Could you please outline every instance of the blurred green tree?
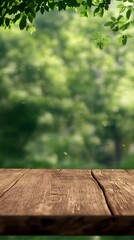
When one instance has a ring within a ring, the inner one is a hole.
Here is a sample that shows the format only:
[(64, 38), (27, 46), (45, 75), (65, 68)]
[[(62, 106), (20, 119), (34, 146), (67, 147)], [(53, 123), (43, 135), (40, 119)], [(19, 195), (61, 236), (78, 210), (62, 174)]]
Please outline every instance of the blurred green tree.
[[(133, 134), (134, 93), (133, 76), (133, 44), (122, 49), (117, 44), (113, 47), (107, 47), (103, 52), (95, 47), (90, 33), (94, 32), (94, 27), (101, 30), (102, 24), (105, 19), (101, 22), (97, 19), (92, 18), (92, 23), (89, 28), (88, 18), (80, 21), (79, 16), (72, 13), (60, 13), (54, 12), (45, 15), (42, 19), (40, 15), (36, 23), (38, 27), (38, 31), (32, 35), (19, 31), (15, 28), (10, 31), (5, 31), (1, 29), (1, 36), (0, 43), (1, 49), (0, 82), (0, 116), (0, 156), (1, 166), (29, 166), (42, 167), (46, 166), (51, 167), (70, 167), (85, 168), (89, 166), (93, 168), (114, 167), (119, 167), (124, 156), (128, 156), (130, 149), (132, 149), (134, 137)], [(54, 20), (59, 18), (59, 22)]]

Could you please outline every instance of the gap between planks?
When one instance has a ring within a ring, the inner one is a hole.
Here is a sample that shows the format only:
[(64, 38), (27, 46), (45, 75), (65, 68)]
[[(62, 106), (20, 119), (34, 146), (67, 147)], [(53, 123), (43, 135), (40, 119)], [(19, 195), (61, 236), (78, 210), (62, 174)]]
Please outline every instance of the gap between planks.
[(105, 192), (105, 188), (104, 188), (102, 184), (101, 186), (101, 184), (95, 175), (93, 171), (94, 170), (91, 170), (91, 174), (93, 178), (98, 185), (102, 192), (107, 206), (112, 216), (113, 214), (114, 216), (114, 213), (108, 201), (108, 199)]

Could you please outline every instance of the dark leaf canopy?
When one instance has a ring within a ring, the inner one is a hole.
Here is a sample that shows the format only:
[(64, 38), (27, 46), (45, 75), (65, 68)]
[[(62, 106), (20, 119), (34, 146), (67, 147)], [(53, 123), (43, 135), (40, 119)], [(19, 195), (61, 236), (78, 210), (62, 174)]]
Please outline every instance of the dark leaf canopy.
[(48, 12), (58, 8), (59, 11), (63, 10), (67, 10), (71, 8), (78, 9), (81, 15), (88, 17), (89, 12), (95, 16), (98, 15), (103, 18), (104, 13), (114, 6), (116, 13), (117, 11), (116, 17), (112, 16), (105, 24), (105, 26), (110, 27), (111, 31), (115, 32), (119, 32), (121, 35), (120, 39), (122, 39), (122, 45), (126, 44), (127, 38), (131, 36), (125, 32), (125, 31), (134, 26), (134, 0), (117, 0), (113, 1), (109, 0), (29, 0), (7, 0), (5, 1), (0, 1), (0, 26), (6, 27), (10, 28), (13, 24), (18, 23), (20, 30), (26, 29), (26, 30), (30, 29), (33, 25), (37, 13), (39, 12), (43, 15), (46, 11)]

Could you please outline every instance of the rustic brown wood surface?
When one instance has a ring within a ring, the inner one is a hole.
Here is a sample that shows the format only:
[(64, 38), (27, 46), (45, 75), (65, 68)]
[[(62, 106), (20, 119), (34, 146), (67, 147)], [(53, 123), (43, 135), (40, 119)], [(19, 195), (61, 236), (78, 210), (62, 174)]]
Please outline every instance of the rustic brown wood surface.
[(0, 169), (0, 235), (134, 235), (134, 170), (91, 170), (69, 169)]

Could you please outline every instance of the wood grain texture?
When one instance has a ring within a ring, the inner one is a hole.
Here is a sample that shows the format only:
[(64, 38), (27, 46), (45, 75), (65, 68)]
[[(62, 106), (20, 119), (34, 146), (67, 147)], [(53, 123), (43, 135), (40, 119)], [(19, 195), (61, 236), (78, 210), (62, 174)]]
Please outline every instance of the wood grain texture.
[(107, 202), (111, 211), (114, 215), (122, 215), (129, 216), (134, 215), (134, 172), (133, 170), (129, 170), (129, 172), (124, 170), (92, 170), (92, 173), (95, 178), (98, 182), (100, 186), (103, 190), (107, 200)]
[(102, 191), (97, 183), (93, 178), (90, 171), (76, 170), (46, 170), (34, 170), (34, 169), (27, 173), (1, 198), (0, 203), (0, 213), (3, 215), (13, 215), (11, 214), (20, 215), (47, 215), (51, 216), (56, 215), (68, 215), (73, 214), (77, 215), (81, 214), (88, 215), (96, 215), (100, 216), (105, 215), (111, 215), (111, 214), (108, 208)]
[[(0, 173), (0, 193), (2, 192), (0, 199), (0, 234), (3, 235), (106, 235), (110, 234), (117, 235), (130, 235), (134, 234), (134, 218), (133, 209), (130, 213), (131, 208), (133, 208), (133, 186), (131, 187), (134, 175), (134, 171), (104, 170), (93, 170), (67, 169), (22, 169), (14, 170), (8, 169), (2, 170), (1, 168)], [(124, 207), (125, 200), (121, 199), (121, 189), (123, 189), (123, 197), (132, 202), (130, 207)], [(127, 193), (130, 195), (128, 199)]]
[(27, 171), (28, 171), (30, 170), (22, 169), (0, 169), (0, 197), (14, 185)]

